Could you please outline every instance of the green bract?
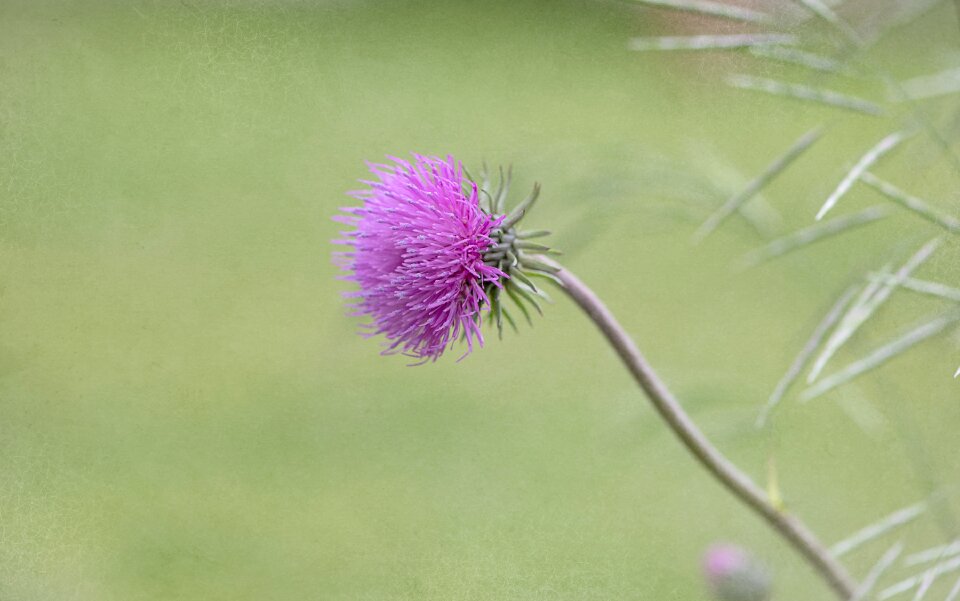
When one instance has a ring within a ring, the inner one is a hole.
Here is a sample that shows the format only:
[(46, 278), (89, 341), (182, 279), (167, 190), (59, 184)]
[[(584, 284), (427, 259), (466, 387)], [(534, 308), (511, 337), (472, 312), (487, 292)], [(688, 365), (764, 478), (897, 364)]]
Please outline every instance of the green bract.
[(507, 214), (506, 205), (512, 179), (512, 168), (500, 168), (496, 188), (485, 165), (479, 179), (474, 181), (479, 187), (480, 208), (495, 218), (502, 218), (501, 222), (491, 230), (490, 235), (497, 243), (483, 256), (485, 264), (499, 269), (509, 277), (501, 279), (502, 287), (489, 282), (484, 289), (490, 299), (490, 312), (494, 317), (498, 333), (502, 337), (504, 319), (516, 331), (516, 323), (501, 295), (506, 294), (532, 326), (529, 306), (542, 315), (538, 300), (551, 301), (549, 295), (534, 283), (534, 279), (539, 278), (556, 281), (554, 273), (558, 270), (538, 259), (538, 255), (561, 254), (546, 245), (530, 241), (551, 234), (546, 230), (521, 230), (517, 228), (539, 197), (540, 185), (535, 183), (530, 194)]

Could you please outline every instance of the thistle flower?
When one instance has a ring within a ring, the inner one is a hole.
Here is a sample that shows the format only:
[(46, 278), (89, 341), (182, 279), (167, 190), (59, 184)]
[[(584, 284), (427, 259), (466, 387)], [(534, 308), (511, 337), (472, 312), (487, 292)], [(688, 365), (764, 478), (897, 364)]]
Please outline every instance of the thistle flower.
[(771, 580), (769, 572), (746, 550), (734, 544), (717, 544), (708, 549), (704, 556), (703, 567), (705, 578), (712, 597), (718, 601), (767, 601), (771, 596)]
[[(390, 156), (391, 164), (372, 164), (369, 169), (376, 179), (364, 182), (370, 188), (350, 193), (363, 206), (343, 208), (345, 214), (334, 219), (356, 228), (333, 242), (353, 247), (350, 251), (336, 253), (341, 267), (349, 273), (341, 278), (356, 282), (360, 289), (346, 295), (356, 298), (354, 315), (371, 318), (368, 336), (383, 334), (387, 339), (385, 354), (402, 353), (425, 361), (436, 360), (458, 337), (466, 341), (468, 355), (475, 342), (483, 346), (482, 311), (494, 309), (498, 325), (503, 312), (498, 300), (501, 289), (516, 297), (539, 293), (522, 272), (520, 240), (514, 226), (533, 202), (527, 202), (509, 215), (497, 214), (495, 206), (502, 207), (507, 187), (502, 180), (497, 202), (493, 202), (486, 182), (483, 187), (465, 177), (462, 165), (454, 159), (414, 155), (413, 163)], [(520, 279), (520, 284), (510, 283), (513, 278)]]

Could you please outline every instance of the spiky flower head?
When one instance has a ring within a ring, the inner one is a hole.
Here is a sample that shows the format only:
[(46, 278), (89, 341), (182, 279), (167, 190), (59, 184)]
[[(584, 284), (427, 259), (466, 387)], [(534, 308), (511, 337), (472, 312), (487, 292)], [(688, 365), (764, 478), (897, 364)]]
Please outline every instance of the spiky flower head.
[(767, 569), (762, 565), (746, 550), (739, 546), (727, 543), (721, 543), (710, 547), (704, 555), (703, 568), (708, 588), (713, 598), (719, 601), (767, 601), (771, 595), (771, 578)]
[[(353, 248), (336, 254), (340, 266), (348, 273), (341, 278), (355, 282), (360, 289), (346, 295), (355, 298), (353, 314), (370, 318), (367, 335), (383, 335), (387, 338), (385, 354), (401, 353), (426, 361), (435, 360), (460, 337), (466, 342), (468, 354), (476, 343), (482, 345), (482, 311), (494, 309), (498, 325), (504, 313), (499, 301), (500, 291), (505, 289), (517, 298), (539, 292), (522, 272), (522, 241), (514, 227), (533, 201), (508, 216), (493, 210), (504, 203), (508, 181), (502, 181), (496, 197), (491, 195), (488, 179), (483, 187), (464, 175), (463, 165), (454, 159), (415, 155), (412, 162), (390, 156), (388, 164), (370, 164), (373, 180), (363, 181), (369, 188), (351, 193), (363, 205), (341, 209), (347, 214), (334, 218), (355, 228), (334, 242)], [(521, 284), (510, 283), (517, 277)]]

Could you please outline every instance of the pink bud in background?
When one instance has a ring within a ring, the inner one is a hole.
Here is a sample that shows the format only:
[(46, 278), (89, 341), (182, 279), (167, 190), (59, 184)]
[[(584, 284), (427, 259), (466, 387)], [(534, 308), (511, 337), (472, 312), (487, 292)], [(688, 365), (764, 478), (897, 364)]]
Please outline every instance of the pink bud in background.
[(771, 578), (768, 570), (743, 548), (733, 544), (723, 543), (709, 547), (703, 558), (703, 569), (708, 588), (713, 599), (720, 601), (767, 601), (771, 595)]

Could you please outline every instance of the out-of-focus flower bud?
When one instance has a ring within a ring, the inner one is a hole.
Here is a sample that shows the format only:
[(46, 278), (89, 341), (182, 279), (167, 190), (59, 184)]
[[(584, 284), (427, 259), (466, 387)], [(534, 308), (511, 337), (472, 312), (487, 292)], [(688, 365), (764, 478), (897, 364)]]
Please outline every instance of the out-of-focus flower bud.
[(703, 569), (708, 588), (713, 599), (720, 601), (766, 601), (770, 599), (772, 579), (769, 571), (746, 550), (736, 545), (724, 543), (714, 545), (708, 549), (703, 558)]

